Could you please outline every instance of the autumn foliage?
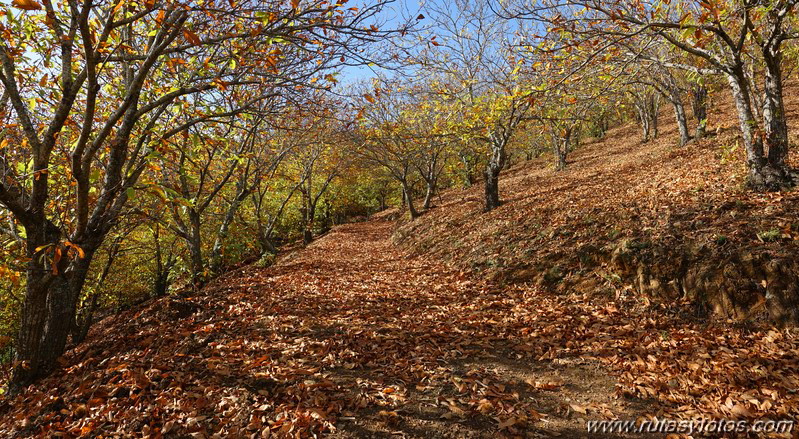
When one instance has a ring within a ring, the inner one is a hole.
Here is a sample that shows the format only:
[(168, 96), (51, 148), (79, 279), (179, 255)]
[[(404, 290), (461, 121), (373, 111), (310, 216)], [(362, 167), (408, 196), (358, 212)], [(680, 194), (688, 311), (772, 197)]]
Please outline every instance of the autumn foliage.
[(411, 5), (390, 0), (354, 3), (324, 0), (248, 1), (13, 0), (0, 5), (0, 433), (10, 437), (358, 437), (399, 433), (415, 437), (578, 436), (586, 419), (667, 418), (791, 419), (797, 415), (794, 325), (799, 321), (795, 142), (797, 1), (457, 0)]

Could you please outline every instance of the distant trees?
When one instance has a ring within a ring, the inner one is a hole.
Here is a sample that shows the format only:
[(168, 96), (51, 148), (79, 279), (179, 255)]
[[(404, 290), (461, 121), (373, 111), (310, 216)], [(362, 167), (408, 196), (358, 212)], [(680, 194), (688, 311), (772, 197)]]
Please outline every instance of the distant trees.
[(385, 84), (379, 88), (380, 93), (375, 97), (368, 93), (369, 104), (364, 108), (356, 141), (359, 145), (359, 152), (365, 159), (384, 168), (401, 187), (403, 200), (408, 209), (411, 220), (421, 215), (414, 201), (413, 184), (414, 172), (420, 154), (422, 139), (414, 128), (416, 123), (412, 109), (419, 104), (419, 96), (409, 92), (399, 84)]
[(290, 155), (289, 160), (296, 169), (298, 179), (296, 187), (301, 197), (300, 209), (303, 234), (303, 241), (306, 245), (312, 242), (319, 199), (325, 194), (333, 180), (343, 172), (350, 158), (343, 148), (348, 144), (342, 124), (335, 119), (334, 115), (328, 112), (332, 111), (332, 106), (322, 110), (327, 114), (317, 114), (313, 112), (292, 131), (292, 136), (298, 137), (290, 141), (298, 143)]
[[(517, 128), (525, 118), (530, 107), (527, 85), (520, 81), (520, 66), (517, 58), (513, 53), (513, 32), (511, 24), (494, 14), (488, 2), (481, 0), (458, 0), (432, 7), (428, 12), (436, 28), (435, 39), (428, 41), (420, 41), (422, 49), (416, 60), (437, 90), (462, 107), (465, 118), (458, 129), (465, 135), (480, 142), (485, 146), (484, 193), (484, 207), (487, 212), (500, 206), (499, 176), (506, 164), (508, 146)], [(466, 159), (465, 164), (469, 164), (469, 158), (466, 154), (461, 157)]]

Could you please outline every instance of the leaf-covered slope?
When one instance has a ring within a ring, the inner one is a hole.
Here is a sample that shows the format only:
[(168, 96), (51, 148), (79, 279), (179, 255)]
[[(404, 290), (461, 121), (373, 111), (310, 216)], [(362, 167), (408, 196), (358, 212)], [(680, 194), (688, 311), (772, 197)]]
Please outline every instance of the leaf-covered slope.
[[(549, 157), (517, 163), (505, 172), (500, 184), (505, 204), (493, 212), (482, 214), (481, 187), (446, 192), (438, 201), (438, 207), (399, 229), (396, 240), (414, 251), (449, 261), (456, 267), (510, 282), (527, 282), (562, 291), (608, 292), (634, 291), (669, 302), (685, 298), (722, 316), (744, 317), (767, 309), (775, 320), (797, 320), (798, 291), (790, 279), (799, 279), (799, 267), (796, 260), (799, 226), (799, 191), (776, 193), (754, 193), (743, 189), (746, 171), (734, 109), (725, 94), (715, 94), (709, 118), (711, 136), (680, 147), (670, 108), (661, 112), (661, 137), (642, 144), (638, 127), (632, 123), (609, 131), (605, 138), (585, 143), (570, 156), (567, 170), (556, 173)], [(787, 107), (789, 120), (799, 122), (799, 99), (791, 98)], [(795, 150), (790, 161), (799, 166)], [(797, 140), (796, 129), (790, 137)]]
[[(63, 358), (63, 367), (15, 400), (0, 400), (0, 437), (92, 437), (99, 435), (125, 437), (231, 437), (306, 436), (326, 432), (353, 438), (405, 429), (413, 437), (493, 437), (498, 433), (542, 428), (535, 425), (546, 417), (561, 431), (580, 426), (568, 416), (570, 406), (551, 392), (565, 385), (556, 370), (529, 377), (529, 384), (495, 369), (494, 358), (523, 359), (516, 367), (526, 370), (530, 360), (562, 348), (567, 338), (581, 339), (577, 314), (594, 314), (599, 321), (616, 322), (611, 311), (585, 303), (548, 303), (558, 308), (550, 315), (539, 317), (542, 300), (533, 300), (527, 290), (499, 291), (431, 260), (407, 257), (390, 243), (391, 223), (374, 222), (339, 227), (313, 245), (287, 255), (271, 268), (250, 267), (226, 275), (195, 296), (166, 298), (107, 319), (93, 329), (88, 340)], [(583, 372), (601, 398), (593, 403), (606, 413), (625, 413), (626, 405), (609, 399), (614, 382), (605, 376)], [(540, 318), (562, 324), (539, 326), (532, 333), (528, 323)], [(590, 401), (573, 401), (583, 412)]]
[(14, 400), (0, 400), (0, 434), (4, 437), (271, 437), (307, 437), (321, 433), (341, 438), (390, 437), (397, 432), (416, 438), (582, 436), (586, 419), (630, 419), (639, 415), (784, 418), (799, 415), (797, 355), (799, 344), (791, 331), (744, 330), (686, 322), (673, 313), (641, 306), (632, 300), (599, 301), (580, 294), (554, 295), (521, 285), (505, 287), (477, 280), (427, 257), (410, 256), (390, 244), (391, 223), (371, 222), (338, 227), (310, 246), (284, 256), (271, 268), (248, 267), (224, 276), (195, 296), (162, 299), (103, 321), (93, 329), (88, 340), (63, 359), (62, 368)]

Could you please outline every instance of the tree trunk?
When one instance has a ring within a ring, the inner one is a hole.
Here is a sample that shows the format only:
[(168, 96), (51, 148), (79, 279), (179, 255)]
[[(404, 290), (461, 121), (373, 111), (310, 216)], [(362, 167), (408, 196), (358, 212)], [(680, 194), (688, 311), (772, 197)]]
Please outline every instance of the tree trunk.
[(573, 128), (571, 127), (567, 127), (561, 130), (556, 126), (553, 131), (555, 135), (553, 144), (556, 161), (556, 171), (562, 171), (566, 169), (567, 161), (567, 156), (571, 143)]
[(472, 187), (475, 183), (475, 174), (474, 170), (475, 166), (472, 159), (467, 151), (460, 150), (458, 154), (460, 160), (463, 165), (463, 174), (464, 184), (466, 188)]
[(684, 146), (690, 141), (690, 137), (685, 110), (681, 97), (678, 95), (672, 97), (672, 104), (674, 108), (676, 122), (677, 122), (680, 139), (680, 146)]
[(85, 305), (81, 317), (73, 331), (72, 336), (73, 343), (78, 344), (82, 343), (86, 339), (93, 320), (94, 313), (98, 307), (99, 294), (92, 294), (89, 305)]
[(383, 211), (387, 208), (386, 199), (386, 194), (382, 192), (381, 191), (378, 195), (379, 209), (379, 211)]
[(488, 165), (485, 171), (485, 206), (484, 210), (487, 212), (495, 209), (499, 207), (501, 203), (499, 195), (499, 177), (501, 169)]
[(403, 193), (403, 198), (408, 209), (411, 221), (419, 217), (419, 213), (416, 209), (413, 200), (413, 195), (411, 191), (410, 184), (409, 186), (406, 180), (401, 182)]
[(708, 107), (707, 109), (708, 91), (704, 85), (696, 84), (692, 87), (692, 108), (694, 116), (697, 122), (695, 133), (695, 138), (698, 139), (705, 137), (707, 128)]
[(48, 320), (48, 296), (52, 295), (62, 297), (66, 283), (62, 277), (58, 276), (54, 279), (47, 281), (48, 274), (40, 271), (34, 271), (29, 268), (27, 278), (26, 298), (23, 305), (19, 331), (16, 342), (16, 366), (13, 371), (9, 389), (13, 395), (40, 377), (52, 371), (55, 365), (50, 359), (60, 354), (55, 346), (45, 343), (45, 332)]
[(222, 252), (225, 240), (226, 240), (229, 233), (229, 229), (235, 217), (235, 215), (239, 207), (249, 194), (248, 190), (241, 188), (234, 199), (231, 203), (221, 224), (211, 252), (210, 263), (210, 268), (212, 272), (218, 272), (222, 265)]
[(568, 144), (566, 140), (562, 140), (559, 142), (555, 142), (555, 146), (556, 166), (556, 171), (562, 171), (566, 169), (567, 162), (567, 158)]
[(423, 205), (424, 210), (431, 208), (432, 198), (434, 197), (436, 190), (436, 181), (435, 177), (429, 177), (426, 181), (426, 191), (424, 200)]
[(153, 282), (152, 291), (152, 297), (157, 298), (166, 296), (167, 292), (169, 288), (169, 277), (170, 271), (161, 269), (157, 271)]
[(778, 190), (785, 184), (783, 170), (772, 168), (765, 157), (763, 137), (757, 134), (759, 127), (752, 110), (748, 81), (740, 64), (728, 74), (727, 77), (736, 106), (743, 141), (747, 157), (748, 177), (748, 184), (752, 189), (757, 191)]
[(635, 105), (639, 120), (642, 130), (642, 136), (643, 142), (648, 142), (651, 137), (651, 118), (648, 113), (648, 106), (645, 101), (641, 101)]
[(764, 58), (766, 62), (766, 72), (764, 86), (764, 103), (762, 113), (765, 133), (764, 140), (767, 151), (768, 164), (778, 181), (776, 183), (782, 186), (790, 185), (791, 181), (789, 170), (785, 162), (789, 149), (788, 130), (784, 105), (781, 63), (781, 55), (778, 49), (774, 53), (767, 47), (764, 51)]
[(155, 260), (156, 264), (152, 289), (152, 297), (156, 298), (166, 296), (169, 286), (169, 278), (172, 268), (175, 263), (175, 259), (172, 253), (167, 256), (165, 261), (160, 241), (160, 228), (158, 224), (155, 224), (153, 231), (153, 237), (155, 248)]
[(501, 204), (499, 193), (499, 175), (505, 164), (506, 158), (505, 146), (506, 140), (493, 135), (490, 142), (491, 154), (484, 173), (485, 181), (485, 204), (484, 211), (487, 212), (498, 208)]
[(258, 239), (259, 245), (261, 252), (261, 256), (268, 254), (273, 254), (273, 255), (278, 253), (278, 249), (272, 241), (270, 236), (261, 235)]
[(313, 230), (315, 214), (315, 204), (311, 200), (310, 192), (302, 192), (304, 201), (303, 202), (304, 207), (302, 208), (303, 224), (303, 241), (306, 246), (311, 243), (313, 239)]
[(192, 274), (192, 281), (195, 287), (200, 288), (206, 280), (204, 275), (205, 267), (202, 251), (201, 230), (200, 215), (191, 209), (188, 212), (190, 227), (187, 245), (189, 249), (190, 263)]
[(659, 135), (659, 121), (658, 117), (659, 109), (659, 95), (653, 93), (650, 97), (649, 104), (650, 108), (649, 108), (648, 112), (650, 119), (650, 129), (651, 139), (656, 139)]
[[(64, 353), (69, 335), (74, 331), (77, 304), (95, 249), (86, 246), (84, 257), (73, 259), (70, 263), (67, 249), (61, 248), (62, 257), (54, 268), (49, 260), (53, 256), (45, 257), (37, 250), (41, 245), (35, 245), (43, 241), (34, 238), (28, 241), (28, 253), (30, 260), (27, 271), (26, 292), (16, 344), (15, 366), (9, 386), (11, 393), (16, 393), (39, 378), (49, 373), (55, 368), (57, 359)], [(54, 250), (59, 245), (60, 235), (57, 228), (48, 222), (48, 232), (43, 233)]]

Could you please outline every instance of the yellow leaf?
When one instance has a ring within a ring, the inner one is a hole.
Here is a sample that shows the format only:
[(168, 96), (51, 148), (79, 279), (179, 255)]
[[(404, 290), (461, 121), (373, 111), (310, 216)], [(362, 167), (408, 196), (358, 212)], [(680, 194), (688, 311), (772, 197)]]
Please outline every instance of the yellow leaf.
[(585, 414), (587, 413), (587, 408), (583, 406), (576, 404), (569, 404), (571, 408), (573, 411), (578, 413)]
[(493, 404), (488, 400), (486, 399), (482, 399), (479, 403), (477, 408), (479, 412), (485, 415), (486, 414), (490, 413), (494, 408)]

